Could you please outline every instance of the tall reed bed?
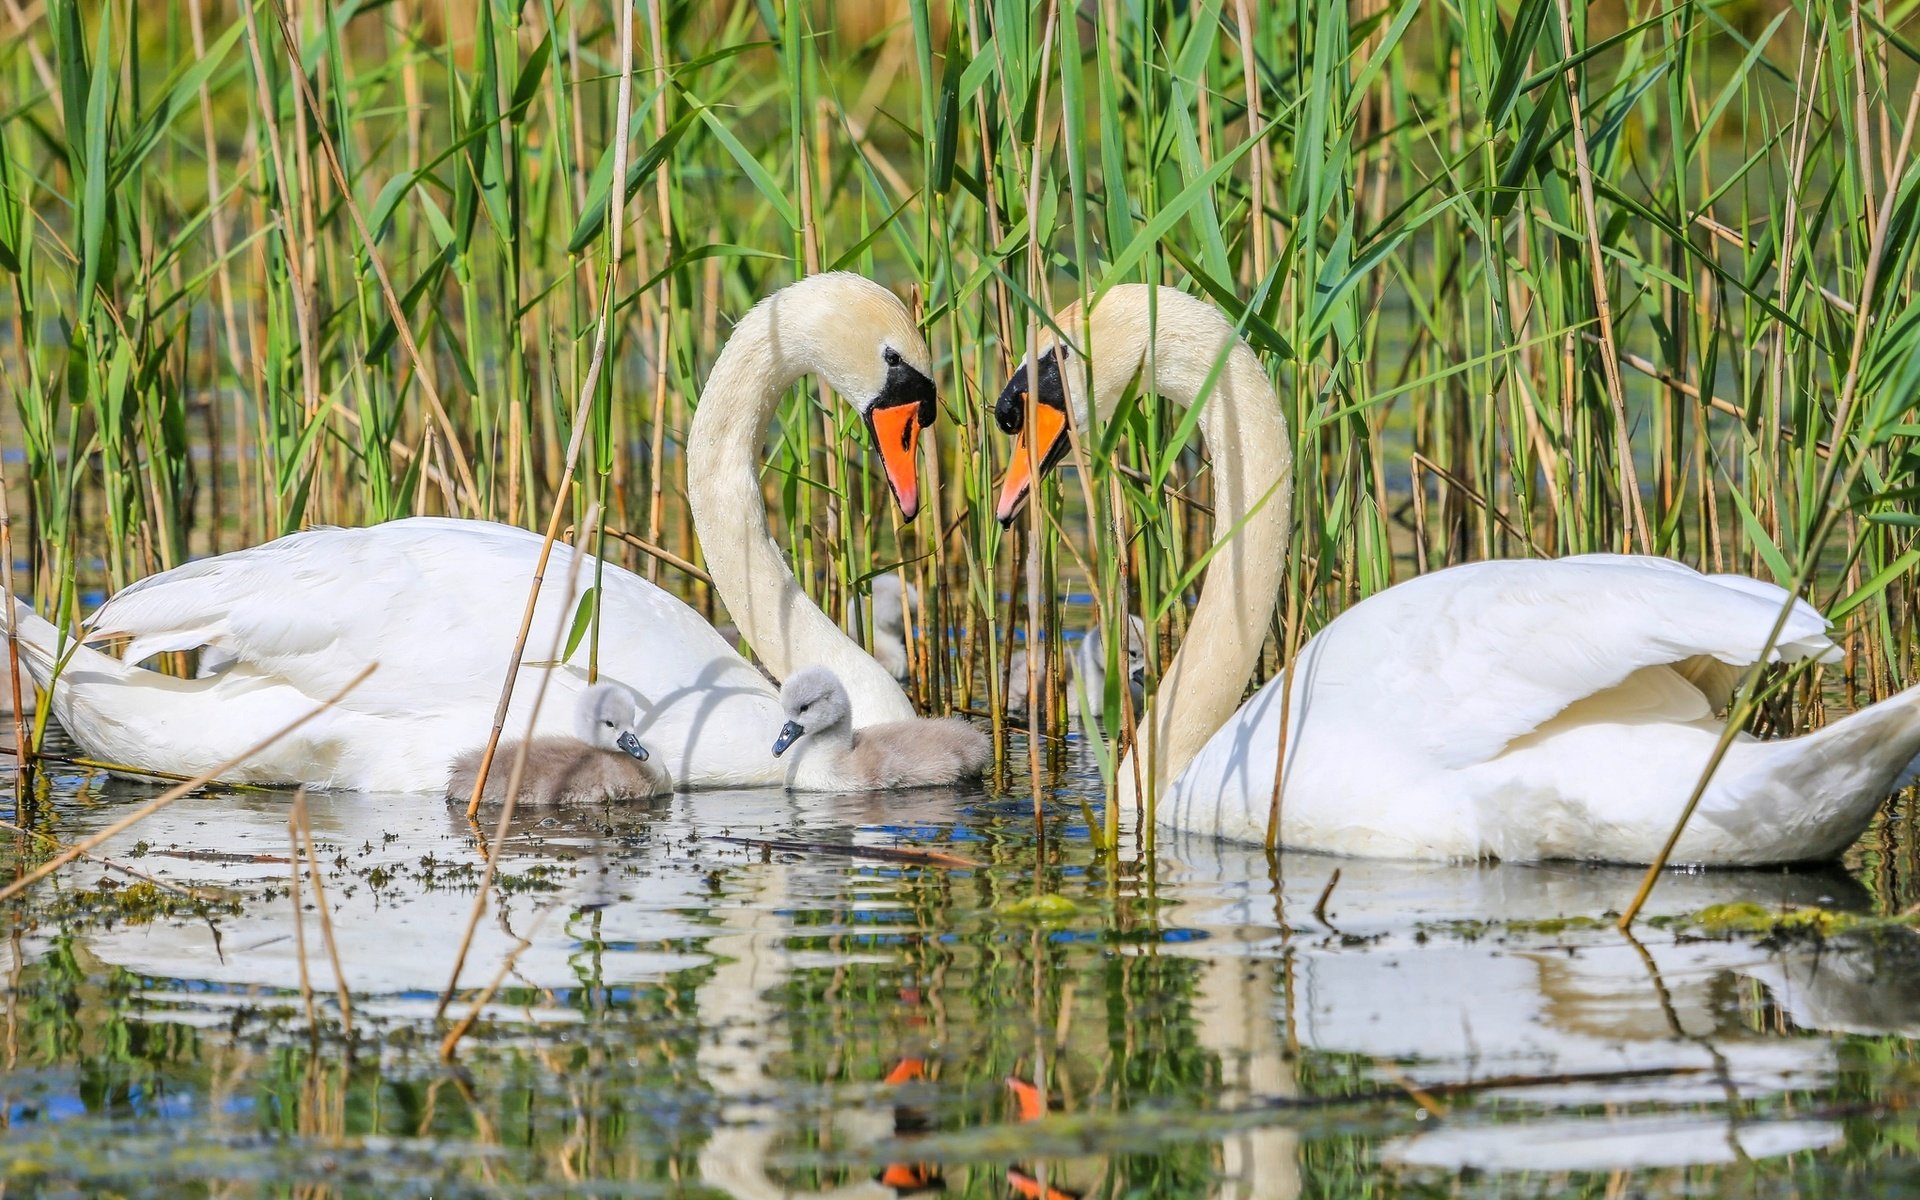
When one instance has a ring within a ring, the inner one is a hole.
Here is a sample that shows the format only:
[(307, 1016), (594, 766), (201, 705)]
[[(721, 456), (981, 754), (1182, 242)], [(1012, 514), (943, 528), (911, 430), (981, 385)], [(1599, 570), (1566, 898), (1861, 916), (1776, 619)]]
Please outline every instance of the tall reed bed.
[[(702, 587), (637, 544), (694, 560), (680, 447), (701, 381), (736, 314), (803, 271), (857, 269), (910, 297), (937, 352), (944, 413), (924, 465), (936, 503), (910, 528), (893, 515), (855, 419), (814, 390), (791, 396), (772, 439), (765, 485), (801, 576), (839, 614), (882, 569), (921, 585), (915, 687), (925, 705), (997, 712), (1009, 648), (1084, 621), (1072, 591), (1114, 625), (1127, 608), (1148, 615), (1163, 659), (1210, 540), (1207, 469), (1176, 412), (1141, 406), (1011, 532), (991, 520), (992, 486), (1007, 452), (984, 410), (1051, 309), (1123, 279), (1169, 282), (1219, 302), (1270, 366), (1296, 439), (1295, 534), (1272, 663), (1345, 606), (1395, 580), (1466, 558), (1634, 549), (1790, 582), (1800, 576), (1847, 631), (1841, 690), (1854, 702), (1901, 685), (1912, 664), (1920, 319), (1915, 283), (1920, 37), (1913, 0), (1572, 5), (1571, 0), (1205, 2), (720, 4), (633, 0), (422, 3), (8, 0), (0, 59), (0, 325), (13, 509), (38, 603), (71, 616), (78, 593), (309, 525), (447, 512), (540, 526), (551, 507), (602, 316), (609, 332), (572, 509), (604, 504), (606, 552), (710, 605)], [(622, 205), (614, 200), (619, 89), (631, 79)], [(1790, 724), (1825, 694), (1810, 681), (1766, 719)]]

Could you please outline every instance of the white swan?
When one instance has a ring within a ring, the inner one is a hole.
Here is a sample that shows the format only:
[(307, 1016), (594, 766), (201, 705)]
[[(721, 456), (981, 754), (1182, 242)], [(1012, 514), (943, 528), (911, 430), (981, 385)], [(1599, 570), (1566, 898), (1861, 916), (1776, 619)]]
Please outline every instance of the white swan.
[(812, 666), (789, 677), (780, 692), (786, 720), (771, 748), (776, 757), (793, 750), (788, 769), (787, 787), (797, 791), (865, 791), (948, 785), (979, 778), (993, 759), (988, 737), (960, 718), (918, 718), (853, 728), (847, 690), (830, 668)]
[[(582, 691), (576, 701), (573, 736), (539, 736), (525, 742), (525, 763), (520, 769), (519, 794), (522, 801), (533, 805), (638, 800), (673, 790), (668, 770), (651, 759), (638, 734), (642, 715), (634, 695), (622, 686), (601, 682)], [(494, 768), (489, 771), (482, 799), (494, 804), (505, 801), (522, 743), (517, 739), (499, 743)], [(483, 745), (457, 756), (450, 769), (446, 786), (447, 799), (465, 802), (471, 796), (484, 752)]]
[[(89, 619), (92, 635), (133, 635), (122, 660), (82, 646), (60, 676), (52, 702), (61, 726), (95, 758), (152, 769), (198, 774), (238, 755), (377, 662), (378, 672), (339, 706), (225, 774), (229, 780), (377, 790), (439, 790), (454, 754), (484, 736), (490, 725), (542, 539), (525, 530), (474, 520), (414, 518), (362, 529), (315, 529), (164, 572), (121, 591)], [(814, 275), (770, 296), (742, 318), (713, 368), (690, 428), (687, 449), (692, 514), (716, 588), (747, 641), (779, 676), (816, 663), (830, 666), (850, 686), (856, 724), (911, 718), (914, 712), (898, 684), (807, 597), (769, 536), (758, 471), (762, 440), (781, 393), (802, 374), (814, 372), (866, 417), (904, 516), (917, 512), (916, 446), (919, 428), (935, 416), (930, 354), (903, 305), (887, 290), (856, 275)], [(764, 736), (782, 720), (777, 692), (688, 605), (630, 572), (608, 563), (603, 574), (601, 672), (637, 691), (648, 710), (639, 732), (681, 788), (780, 785), (786, 775)], [(573, 611), (565, 597), (571, 550), (557, 545), (547, 571), (526, 659), (541, 658)], [(565, 733), (586, 675), (584, 644), (556, 675), (536, 733)], [(133, 665), (154, 652), (212, 646), (230, 661), (211, 678), (184, 681)], [(17, 605), (26, 659), (44, 686), (56, 657), (54, 628)], [(523, 673), (507, 728), (523, 729), (535, 689)]]
[[(1280, 836), (1286, 846), (1365, 856), (1462, 859), (1651, 861), (1672, 829), (1723, 727), (1722, 715), (1740, 671), (1759, 656), (1787, 594), (1745, 576), (1706, 576), (1664, 558), (1592, 555), (1555, 561), (1500, 561), (1454, 567), (1396, 585), (1346, 611), (1304, 646), (1292, 668)], [(1143, 777), (1158, 788), (1158, 820), (1177, 829), (1248, 842), (1265, 838), (1279, 746), (1281, 678), (1239, 706), (1279, 592), (1291, 462), (1277, 398), (1253, 354), (1214, 307), (1173, 290), (1118, 287), (1097, 304), (1086, 332), (1094, 362), (1042, 338), (1034, 428), (1022, 431), (998, 514), (1009, 521), (1029, 491), (1028, 433), (1044, 463), (1065, 449), (1066, 403), (1086, 422), (1088, 394), (1104, 420), (1143, 369), (1158, 371), (1142, 387), (1180, 405), (1196, 402), (1217, 359), (1225, 359), (1198, 425), (1213, 457), (1217, 529), (1232, 530), (1214, 558), (1189, 632), (1143, 721)], [(1853, 842), (1920, 753), (1920, 689), (1911, 689), (1799, 739), (1735, 741), (1676, 848), (1674, 863), (1758, 864), (1831, 858)], [(1797, 601), (1771, 658), (1788, 661), (1836, 654), (1819, 613)], [(1023, 425), (1025, 368), (1002, 392), (995, 416), (1010, 433)], [(1055, 319), (1074, 338), (1084, 324), (1077, 306)], [(1135, 778), (1131, 757), (1120, 770), (1124, 796)]]

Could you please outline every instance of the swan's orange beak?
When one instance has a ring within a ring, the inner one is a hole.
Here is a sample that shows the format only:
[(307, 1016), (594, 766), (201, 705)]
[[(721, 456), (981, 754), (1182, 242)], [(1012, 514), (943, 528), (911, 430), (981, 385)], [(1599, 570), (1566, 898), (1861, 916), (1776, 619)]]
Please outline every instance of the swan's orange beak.
[(1056, 461), (1066, 446), (1067, 417), (1064, 411), (1042, 402), (1033, 406), (1031, 421), (1026, 422), (1016, 439), (1011, 462), (1004, 478), (995, 515), (1003, 526), (1010, 524), (1029, 496), (1035, 479), (1033, 467), (1036, 458), (1042, 474)]
[(917, 468), (917, 441), (921, 423), (919, 404), (910, 402), (870, 409), (867, 416), (875, 444), (880, 453), (889, 484), (904, 519), (911, 522), (917, 514), (919, 503)]

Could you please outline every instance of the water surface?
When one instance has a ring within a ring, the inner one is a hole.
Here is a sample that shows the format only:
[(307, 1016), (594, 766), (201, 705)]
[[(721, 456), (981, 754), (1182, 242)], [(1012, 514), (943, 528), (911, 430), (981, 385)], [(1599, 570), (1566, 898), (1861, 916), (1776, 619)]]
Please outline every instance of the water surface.
[[(1841, 869), (1668, 875), (1636, 940), (1604, 920), (1631, 895), (1637, 871), (1566, 865), (1461, 867), (1349, 861), (1192, 841), (1163, 842), (1152, 862), (1105, 866), (1083, 829), (1084, 773), (1070, 769), (1050, 803), (1043, 859), (1020, 772), (1010, 790), (795, 797), (773, 792), (709, 793), (639, 807), (525, 814), (511, 830), (447, 1020), (435, 1021), (482, 876), (476, 830), (434, 798), (342, 794), (311, 797), (311, 818), (354, 1026), (348, 1037), (309, 884), (295, 932), (285, 794), (189, 796), (101, 850), (176, 883), (220, 890), (218, 903), (189, 905), (82, 863), (9, 910), (0, 1173), (17, 1188), (54, 1194), (476, 1194), (882, 1197), (909, 1194), (1106, 1197), (1896, 1195), (1913, 1189), (1920, 938), (1901, 928), (1798, 935), (1707, 934), (1679, 917), (1728, 903), (1872, 914), (1905, 902), (1886, 826)], [(55, 775), (34, 824), (68, 840), (114, 821), (152, 789), (70, 772)], [(501, 984), (450, 1065), (438, 1057), (440, 1037), (496, 977)], [(863, 858), (845, 847), (931, 849), (972, 866)], [(15, 840), (7, 854), (24, 863), (47, 852)], [(808, 843), (771, 850), (725, 838)]]

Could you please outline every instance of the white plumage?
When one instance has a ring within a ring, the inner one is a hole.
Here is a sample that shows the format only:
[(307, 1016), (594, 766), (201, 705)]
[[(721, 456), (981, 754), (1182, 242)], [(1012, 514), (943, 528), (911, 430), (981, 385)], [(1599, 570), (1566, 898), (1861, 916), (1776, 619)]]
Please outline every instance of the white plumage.
[[(152, 769), (197, 774), (241, 754), (376, 663), (379, 670), (341, 704), (222, 775), (233, 781), (404, 791), (440, 789), (455, 749), (473, 744), (489, 730), (543, 539), (525, 530), (474, 520), (414, 518), (361, 529), (315, 529), (164, 572), (120, 591), (87, 621), (92, 634), (132, 637), (122, 661), (85, 647), (76, 652), (53, 690), (53, 711), (72, 738), (96, 758)], [(743, 317), (713, 369), (688, 437), (691, 503), (716, 587), (761, 657), (780, 674), (825, 662), (849, 683), (857, 723), (909, 718), (913, 711), (899, 685), (807, 598), (768, 535), (757, 470), (762, 438), (783, 390), (803, 373), (816, 372), (864, 412), (886, 406), (896, 428), (906, 405), (931, 396), (930, 355), (905, 309), (891, 293), (858, 276), (827, 273), (778, 291)], [(776, 690), (693, 609), (630, 571), (607, 563), (602, 576), (600, 670), (635, 691), (645, 709), (638, 733), (682, 788), (778, 786), (786, 771), (768, 750), (766, 731), (781, 721)], [(572, 550), (557, 544), (547, 569), (507, 728), (526, 729), (536, 666), (574, 612), (566, 594)], [(585, 678), (585, 644), (556, 673), (535, 734), (566, 733)], [(54, 627), (16, 604), (23, 649), (36, 679), (46, 685), (58, 656)], [(179, 680), (135, 665), (155, 652), (207, 647), (217, 669), (206, 678)], [(918, 505), (908, 478), (902, 505)]]
[[(1667, 839), (1721, 732), (1730, 687), (1758, 655), (1787, 596), (1783, 590), (1742, 577), (1702, 575), (1662, 558), (1598, 555), (1556, 561), (1471, 563), (1402, 583), (1354, 606), (1304, 646), (1293, 669), (1280, 836), (1290, 846), (1369, 856), (1650, 861)], [(1723, 865), (1833, 858), (1856, 838), (1920, 751), (1920, 693), (1909, 692), (1799, 738), (1760, 742), (1742, 734), (1730, 748), (1676, 849), (1674, 862)], [(1179, 828), (1247, 841), (1264, 839), (1274, 786), (1282, 679), (1265, 686), (1212, 738), (1161, 799), (1162, 821)], [(1797, 601), (1771, 661), (1836, 657), (1821, 616)]]
[[(1769, 661), (1836, 657), (1823, 617), (1776, 586), (1741, 576), (1705, 576), (1669, 559), (1610, 555), (1464, 565), (1403, 582), (1348, 609), (1303, 647), (1288, 673), (1239, 705), (1275, 602), (1285, 545), (1288, 451), (1277, 398), (1247, 347), (1213, 306), (1170, 289), (1116, 288), (1091, 313), (1098, 363), (1061, 370), (1052, 405), (1069, 404), (1080, 421), (1107, 416), (1147, 363), (1158, 373), (1148, 388), (1180, 405), (1205, 401), (1198, 426), (1212, 453), (1221, 537), (1188, 634), (1143, 722), (1159, 822), (1180, 830), (1250, 842), (1265, 840), (1279, 757), (1282, 688), (1290, 688), (1279, 838), (1287, 846), (1367, 857), (1650, 862), (1672, 830), (1724, 727), (1724, 710), (1743, 669), (1760, 657), (1783, 607), (1789, 612)], [(1675, 850), (1674, 863), (1760, 864), (1833, 858), (1858, 836), (1891, 790), (1910, 781), (1920, 752), (1920, 688), (1914, 688), (1798, 739), (1734, 741)], [(1084, 320), (1072, 309), (1056, 318), (1058, 328), (1078, 332)], [(1122, 803), (1131, 803), (1131, 763), (1121, 767)], [(1021, 497), (1003, 496), (1003, 520)]]
[[(379, 669), (343, 702), (225, 775), (231, 781), (395, 791), (438, 790), (455, 751), (472, 745), (488, 731), (542, 538), (519, 528), (472, 520), (414, 518), (361, 529), (314, 529), (175, 569), (125, 588), (89, 618), (93, 632), (135, 635), (122, 661), (82, 646), (53, 687), (54, 713), (75, 741), (103, 760), (184, 773), (205, 771), (263, 740), (376, 662)], [(647, 709), (637, 732), (676, 778), (700, 786), (761, 786), (783, 778), (760, 733), (779, 713), (777, 693), (692, 608), (635, 574), (608, 562), (603, 573), (601, 671), (635, 689)], [(544, 581), (525, 660), (539, 661), (573, 611), (565, 602), (572, 549), (556, 544)], [(536, 734), (567, 734), (585, 676), (585, 646), (554, 677)], [(131, 665), (156, 652), (201, 645), (232, 656), (216, 675), (184, 681)], [(51, 676), (53, 629), (18, 608), (28, 662), (40, 680)], [(535, 692), (534, 668), (524, 666), (506, 728), (524, 730)]]

